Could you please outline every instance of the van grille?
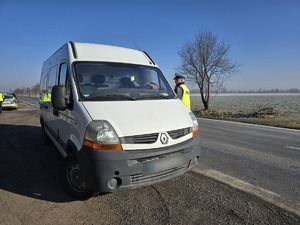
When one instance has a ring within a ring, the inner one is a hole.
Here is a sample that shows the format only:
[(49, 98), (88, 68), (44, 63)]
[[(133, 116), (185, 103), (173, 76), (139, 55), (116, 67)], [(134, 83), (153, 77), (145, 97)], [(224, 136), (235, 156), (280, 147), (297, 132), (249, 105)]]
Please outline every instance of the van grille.
[(121, 138), (121, 142), (125, 144), (148, 144), (155, 143), (157, 141), (159, 134), (157, 133), (153, 133), (155, 134), (148, 134), (142, 135), (130, 136)]
[(143, 175), (142, 173), (136, 174), (131, 175), (131, 183), (134, 184), (140, 183), (143, 182), (152, 181), (153, 179), (157, 179), (165, 177), (170, 176), (181, 170), (184, 170), (189, 167), (190, 163), (190, 162), (186, 165), (174, 168), (157, 173), (149, 175)]
[[(149, 134), (130, 136), (120, 138), (122, 144), (151, 144), (156, 142), (158, 138), (159, 134), (160, 133), (151, 133), (153, 134)], [(190, 128), (184, 128), (182, 129), (181, 129), (170, 131), (167, 132), (169, 136), (173, 139), (177, 139), (186, 135), (192, 132), (192, 129)]]
[(190, 133), (191, 133), (191, 128), (185, 128), (181, 129), (170, 131), (167, 132), (172, 139), (177, 139), (186, 135)]

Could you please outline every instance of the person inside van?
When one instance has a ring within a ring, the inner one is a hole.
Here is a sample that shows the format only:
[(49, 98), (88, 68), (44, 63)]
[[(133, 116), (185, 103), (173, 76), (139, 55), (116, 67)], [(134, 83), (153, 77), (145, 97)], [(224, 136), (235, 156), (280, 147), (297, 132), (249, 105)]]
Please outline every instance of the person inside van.
[(139, 84), (135, 81), (132, 81), (131, 78), (127, 77), (122, 77), (120, 80), (121, 85), (120, 88), (139, 88), (150, 89), (157, 90), (159, 89), (159, 85), (155, 83), (150, 81), (151, 82), (145, 82), (145, 79), (144, 82), (145, 83)]
[(121, 85), (120, 88), (137, 88), (139, 85), (134, 81), (132, 81), (130, 77), (121, 77), (120, 80)]
[(152, 74), (153, 71), (148, 69), (143, 69), (137, 78), (139, 85), (140, 88), (149, 89), (157, 90), (159, 89), (159, 85), (153, 81), (153, 80), (155, 76), (157, 80), (157, 76)]

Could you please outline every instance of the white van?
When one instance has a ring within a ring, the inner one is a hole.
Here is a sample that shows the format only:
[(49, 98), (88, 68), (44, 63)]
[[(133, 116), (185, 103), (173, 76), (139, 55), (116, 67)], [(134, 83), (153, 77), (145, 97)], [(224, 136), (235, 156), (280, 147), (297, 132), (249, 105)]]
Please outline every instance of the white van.
[(40, 84), (41, 89), (40, 100), (40, 120), (42, 128), (43, 140), (46, 144), (51, 140), (65, 159), (64, 168), (65, 185), (70, 194), (78, 199), (87, 199), (98, 193), (106, 193), (120, 191), (153, 184), (182, 174), (191, 169), (198, 161), (200, 154), (200, 143), (197, 120), (191, 111), (178, 99), (161, 71), (151, 58), (143, 51), (97, 44), (69, 42), (65, 44), (43, 63)]

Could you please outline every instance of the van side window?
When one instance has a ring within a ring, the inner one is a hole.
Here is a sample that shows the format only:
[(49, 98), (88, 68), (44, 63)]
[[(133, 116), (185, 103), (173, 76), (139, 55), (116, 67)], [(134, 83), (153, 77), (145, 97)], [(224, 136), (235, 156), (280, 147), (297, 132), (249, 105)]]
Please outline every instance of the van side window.
[(55, 66), (51, 68), (49, 72), (48, 88), (48, 94), (51, 94), (53, 86), (56, 85), (56, 79), (57, 81), (56, 77), (57, 79), (56, 75), (57, 71), (57, 66)]
[(62, 63), (64, 64), (61, 64), (59, 74), (59, 78), (58, 85), (62, 85), (65, 86), (67, 74), (68, 72), (68, 68), (66, 63)]
[(70, 78), (68, 70), (68, 65), (67, 63), (63, 63), (60, 65), (59, 72), (58, 81), (58, 85), (62, 85), (65, 86), (65, 93), (68, 97), (67, 101), (70, 107), (72, 108), (72, 100), (71, 91)]
[(48, 74), (47, 72), (49, 71), (42, 71), (42, 73), (40, 83), (40, 99), (41, 103), (45, 103), (51, 101), (51, 98), (50, 100), (46, 97), (48, 96), (47, 93), (47, 86), (48, 78)]
[(66, 63), (62, 63), (64, 64), (61, 64), (59, 74), (58, 85), (62, 85), (65, 86), (66, 90), (66, 94), (69, 95), (70, 93), (70, 81), (68, 71), (68, 65)]

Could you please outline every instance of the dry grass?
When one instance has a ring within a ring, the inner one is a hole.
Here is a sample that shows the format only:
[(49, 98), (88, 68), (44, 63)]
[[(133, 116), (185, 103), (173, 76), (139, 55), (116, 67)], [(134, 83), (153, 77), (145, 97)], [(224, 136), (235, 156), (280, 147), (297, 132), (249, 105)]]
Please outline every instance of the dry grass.
[(243, 110), (237, 111), (233, 111), (229, 109), (211, 109), (207, 111), (196, 110), (194, 112), (197, 116), (205, 118), (210, 118), (224, 120), (240, 122), (255, 124), (287, 128), (296, 129), (300, 129), (300, 115), (296, 113), (289, 113), (281, 114), (271, 108), (267, 113), (261, 112), (265, 110), (260, 110), (252, 112)]
[(264, 125), (296, 129), (300, 129), (300, 95), (255, 95), (257, 96), (249, 95), (235, 95), (225, 96), (220, 95), (215, 97), (212, 101), (210, 106), (210, 110), (202, 112), (203, 107), (199, 96), (191, 96), (192, 105), (192, 109), (195, 114), (200, 117), (234, 121), (241, 122)]

